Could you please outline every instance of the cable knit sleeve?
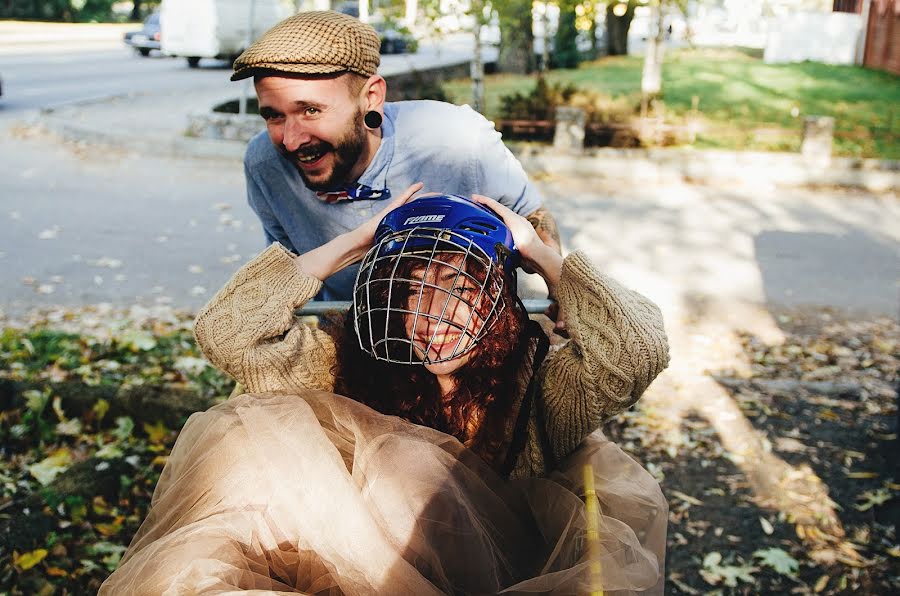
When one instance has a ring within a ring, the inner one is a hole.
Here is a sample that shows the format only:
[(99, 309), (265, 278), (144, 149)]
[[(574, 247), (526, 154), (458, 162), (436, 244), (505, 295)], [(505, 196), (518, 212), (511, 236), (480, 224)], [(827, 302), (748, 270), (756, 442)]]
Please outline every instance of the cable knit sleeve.
[(598, 271), (581, 252), (575, 252), (564, 259), (561, 279), (556, 292), (571, 340), (549, 357), (541, 368), (545, 421), (549, 440), (555, 457), (560, 459), (571, 453), (585, 437), (599, 427), (602, 421), (624, 410), (633, 404), (668, 363), (668, 346), (660, 310), (654, 303)]
[(289, 252), (276, 242), (240, 269), (201, 311), (194, 324), (194, 333), (201, 350), (213, 364), (242, 383), (248, 392), (276, 391), (303, 388), (333, 390), (334, 380), (331, 370), (335, 357), (335, 348), (332, 340), (326, 333), (302, 323), (294, 317), (293, 311), (308, 301), (321, 289), (322, 281), (298, 271)]

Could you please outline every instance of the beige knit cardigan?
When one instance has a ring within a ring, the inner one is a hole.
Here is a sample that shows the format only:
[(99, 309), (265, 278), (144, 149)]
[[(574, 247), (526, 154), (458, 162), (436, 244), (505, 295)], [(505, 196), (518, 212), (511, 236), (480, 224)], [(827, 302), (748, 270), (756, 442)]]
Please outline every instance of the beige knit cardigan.
[[(539, 370), (534, 402), (528, 406), (527, 438), (509, 477), (515, 478), (545, 475), (606, 419), (631, 406), (668, 363), (668, 346), (660, 311), (654, 303), (599, 272), (580, 251), (565, 257), (557, 295), (571, 339), (546, 357)], [(291, 253), (276, 243), (241, 268), (202, 310), (195, 323), (194, 332), (200, 348), (213, 364), (239, 381), (247, 392), (297, 392), (307, 389), (333, 391), (335, 348), (331, 336), (296, 319), (293, 312), (317, 295), (323, 282), (296, 269)], [(536, 341), (532, 344), (517, 375), (518, 397), (507, 425), (505, 448), (509, 447), (532, 372)]]

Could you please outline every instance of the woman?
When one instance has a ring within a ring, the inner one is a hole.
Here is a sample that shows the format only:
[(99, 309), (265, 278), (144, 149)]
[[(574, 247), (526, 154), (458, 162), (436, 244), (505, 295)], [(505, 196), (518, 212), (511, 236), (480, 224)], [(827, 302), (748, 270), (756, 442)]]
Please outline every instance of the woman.
[[(416, 184), (367, 224), (297, 257), (275, 244), (244, 266), (202, 311), (195, 324), (195, 335), (207, 358), (241, 382), (248, 392), (189, 419), (161, 475), (148, 516), (117, 569), (100, 593), (214, 593), (238, 590), (348, 594), (401, 594), (557, 592), (662, 593), (667, 507), (655, 479), (596, 430), (602, 421), (632, 405), (668, 361), (660, 311), (649, 301), (598, 272), (579, 252), (563, 258), (542, 243), (527, 220), (487, 197), (429, 197), (405, 204), (422, 186)], [(572, 340), (549, 355), (546, 336), (526, 316), (515, 294), (515, 267), (517, 260), (542, 276), (559, 302)], [(362, 257), (352, 307), (343, 328), (327, 332), (297, 322), (292, 312), (316, 295), (324, 279)], [(582, 469), (590, 463), (601, 510), (596, 518), (585, 513)], [(590, 522), (599, 522), (599, 541), (587, 542)]]

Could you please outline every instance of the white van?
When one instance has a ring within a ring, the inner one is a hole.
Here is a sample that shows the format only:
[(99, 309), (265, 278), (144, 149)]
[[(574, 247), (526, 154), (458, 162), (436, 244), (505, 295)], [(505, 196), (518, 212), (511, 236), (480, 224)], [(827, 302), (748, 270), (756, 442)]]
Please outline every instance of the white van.
[(186, 58), (190, 67), (197, 67), (201, 58), (225, 59), (232, 61), (246, 48), (252, 1), (253, 22), (251, 39), (255, 39), (278, 22), (291, 14), (291, 3), (280, 0), (163, 0), (160, 7), (161, 51), (167, 55)]

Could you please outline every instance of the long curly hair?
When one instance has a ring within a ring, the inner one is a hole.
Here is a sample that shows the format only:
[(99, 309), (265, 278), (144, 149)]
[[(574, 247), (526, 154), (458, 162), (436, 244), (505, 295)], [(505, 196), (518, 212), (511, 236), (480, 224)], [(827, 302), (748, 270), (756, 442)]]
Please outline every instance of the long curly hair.
[[(507, 421), (516, 396), (517, 371), (527, 348), (527, 334), (523, 333), (528, 317), (516, 294), (515, 278), (494, 267), (494, 278), (487, 283), (499, 282), (503, 308), (492, 323), (490, 329), (471, 352), (468, 362), (453, 374), (456, 388), (448, 395), (442, 396), (436, 377), (423, 366), (398, 364), (377, 360), (361, 349), (354, 325), (354, 311), (330, 317), (323, 321), (322, 328), (336, 340), (337, 356), (333, 371), (336, 380), (335, 391), (359, 401), (382, 413), (399, 416), (414, 423), (434, 428), (456, 437), (498, 470), (503, 463), (499, 458)], [(465, 266), (469, 273), (484, 280), (486, 270)], [(395, 286), (390, 302), (405, 299), (402, 290), (399, 294)], [(481, 316), (487, 316), (485, 301), (475, 309), (482, 309)], [(382, 299), (386, 301), (387, 289), (381, 288)], [(399, 277), (408, 277), (411, 271), (403, 271)]]

